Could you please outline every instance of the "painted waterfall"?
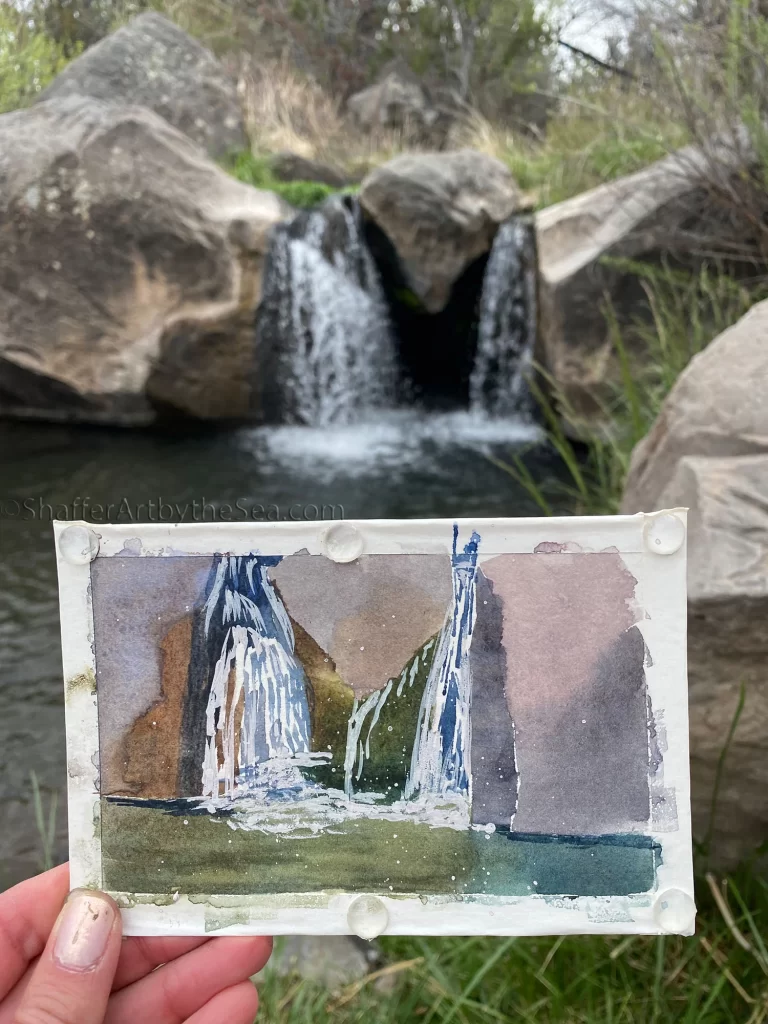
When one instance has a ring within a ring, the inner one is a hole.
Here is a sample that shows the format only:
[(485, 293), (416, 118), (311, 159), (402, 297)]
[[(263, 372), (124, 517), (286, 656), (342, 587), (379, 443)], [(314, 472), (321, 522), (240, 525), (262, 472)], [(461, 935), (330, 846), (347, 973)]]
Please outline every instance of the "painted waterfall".
[[(287, 614), (268, 577), (268, 568), (276, 559), (221, 557), (213, 567), (213, 585), (204, 609), (205, 633), (210, 636), (212, 624), (226, 631), (214, 671), (206, 713), (206, 744), (202, 772), (202, 795), (214, 801), (257, 786), (266, 779), (278, 779), (283, 787), (300, 778), (299, 768), (309, 751), (309, 717), (304, 669), (295, 657), (293, 631)], [(238, 714), (240, 718), (238, 756), (235, 752)]]
[[(201, 772), (201, 792), (210, 811), (225, 806), (237, 812), (231, 823), (244, 827), (288, 833), (310, 821), (319, 828), (324, 817), (334, 820), (350, 816), (378, 816), (391, 820), (419, 818), (465, 829), (470, 821), (470, 717), (471, 691), (470, 648), (475, 620), (475, 580), (480, 537), (476, 532), (461, 549), (456, 525), (450, 564), (451, 594), (442, 629), (416, 653), (400, 674), (362, 700), (354, 695), (347, 723), (343, 757), (343, 784), (320, 785), (317, 768), (327, 767), (333, 753), (313, 749), (308, 693), (312, 686), (296, 653), (295, 635), (289, 614), (268, 572), (280, 564), (281, 558), (216, 556), (200, 621), (205, 640), (217, 647), (205, 713), (205, 746)], [(381, 775), (370, 771), (394, 727), (387, 721), (400, 707), (411, 706), (416, 695), (419, 707), (402, 751), (408, 767), (401, 785), (381, 785)], [(292, 814), (263, 815), (262, 809), (290, 801)]]
[(645, 659), (634, 580), (616, 552), (576, 555), (553, 543), (526, 554), (498, 554), (477, 529), (437, 522), (430, 553), (366, 554), (344, 565), (311, 553), (137, 557), (134, 550), (94, 562), (92, 576), (100, 742), (101, 830), (105, 886), (114, 891), (270, 894), (328, 891), (521, 896), (530, 893), (612, 894), (647, 891), (653, 884), (657, 853), (649, 826), (650, 808), (674, 821), (674, 798), (664, 790), (660, 754), (651, 766)]

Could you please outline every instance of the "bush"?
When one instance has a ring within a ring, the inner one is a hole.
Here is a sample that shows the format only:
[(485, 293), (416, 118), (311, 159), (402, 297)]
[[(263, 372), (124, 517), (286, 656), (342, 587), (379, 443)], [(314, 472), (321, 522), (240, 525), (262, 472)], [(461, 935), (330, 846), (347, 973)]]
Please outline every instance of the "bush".
[(19, 13), (5, 4), (0, 4), (0, 112), (6, 112), (30, 104), (36, 97), (56, 76), (68, 62), (63, 47), (41, 32), (30, 29)]
[(305, 209), (314, 207), (339, 190), (322, 183), (305, 181), (283, 182), (274, 177), (267, 157), (258, 156), (248, 151), (243, 151), (231, 157), (225, 164), (225, 168), (237, 179), (252, 186), (273, 191), (294, 207)]
[(559, 100), (544, 137), (538, 140), (505, 130), (474, 113), (457, 132), (456, 142), (488, 153), (506, 163), (519, 186), (530, 193), (535, 205), (540, 208), (556, 203), (616, 178), (638, 171), (690, 141), (688, 131), (677, 119), (667, 115), (654, 98), (637, 95), (608, 82), (600, 91), (586, 98), (575, 88)]

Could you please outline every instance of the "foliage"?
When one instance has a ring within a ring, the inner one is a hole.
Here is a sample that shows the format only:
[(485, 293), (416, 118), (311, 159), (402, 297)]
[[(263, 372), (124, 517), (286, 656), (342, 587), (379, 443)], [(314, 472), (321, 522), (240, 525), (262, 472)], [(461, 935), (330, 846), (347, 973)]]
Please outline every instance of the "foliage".
[(271, 190), (279, 195), (290, 204), (298, 208), (311, 208), (319, 204), (338, 190), (322, 183), (305, 181), (283, 182), (274, 177), (267, 157), (254, 155), (251, 151), (244, 151), (233, 156), (225, 165), (226, 169), (240, 181), (258, 188)]
[(65, 66), (68, 60), (63, 48), (43, 33), (31, 28), (23, 17), (11, 7), (0, 3), (0, 112), (6, 112), (29, 104)]
[[(651, 322), (638, 321), (628, 329), (621, 330), (611, 309), (606, 309), (621, 372), (611, 401), (605, 410), (605, 425), (582, 422), (552, 379), (548, 381), (551, 397), (537, 384), (532, 384), (542, 409), (549, 442), (559, 455), (566, 470), (566, 484), (543, 485), (535, 480), (518, 456), (510, 463), (494, 459), (499, 468), (512, 474), (529, 493), (545, 516), (566, 510), (576, 514), (595, 515), (618, 513), (632, 450), (652, 426), (669, 391), (689, 361), (715, 337), (741, 317), (757, 301), (768, 296), (765, 283), (742, 284), (714, 268), (704, 266), (697, 275), (623, 260), (614, 262), (638, 275), (646, 292), (652, 315)], [(582, 441), (574, 441), (563, 426), (564, 420), (574, 425)], [(639, 345), (643, 354), (634, 360), (629, 356), (628, 334), (633, 336), (632, 352)]]
[(604, 83), (602, 91), (586, 100), (575, 85), (562, 96), (549, 119), (545, 137), (537, 140), (493, 124), (476, 113), (470, 116), (459, 136), (459, 142), (488, 153), (506, 163), (520, 187), (531, 193), (537, 207), (548, 206), (624, 175), (633, 173), (668, 154), (690, 140), (685, 127), (671, 117), (652, 97), (638, 96), (615, 84)]
[(50, 796), (47, 814), (45, 810), (42, 792), (36, 772), (30, 771), (30, 778), (34, 815), (41, 846), (40, 864), (41, 870), (46, 871), (55, 865), (54, 853), (56, 830), (56, 823), (59, 795), (58, 791), (53, 791)]
[(764, 937), (768, 929), (768, 884), (757, 869), (747, 866), (725, 882), (711, 876), (697, 878), (698, 932), (693, 938), (620, 936), (505, 938), (384, 938), (379, 942), (386, 966), (333, 995), (312, 982), (280, 978), (270, 973), (259, 987), (261, 1002), (259, 1021), (265, 1024), (363, 1024), (399, 1024), (416, 1020), (431, 1024), (578, 1024), (737, 1024), (762, 1024), (768, 1014), (768, 955)]
[(551, 39), (540, 7), (533, 0), (425, 0), (421, 3), (390, 5), (391, 14), (383, 20), (382, 28), (392, 50), (434, 85), (449, 88), (462, 103), (470, 102), (484, 109), (493, 102), (496, 113), (501, 113), (507, 101), (526, 92), (549, 66)]

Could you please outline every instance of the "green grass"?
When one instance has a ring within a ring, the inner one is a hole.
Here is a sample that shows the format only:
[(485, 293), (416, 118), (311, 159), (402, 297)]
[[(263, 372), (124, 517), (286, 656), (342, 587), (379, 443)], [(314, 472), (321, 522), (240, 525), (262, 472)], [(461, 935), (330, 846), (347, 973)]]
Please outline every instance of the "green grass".
[(601, 90), (594, 92), (574, 87), (571, 94), (564, 95), (550, 120), (544, 138), (534, 140), (480, 120), (476, 122), (474, 139), (470, 137), (467, 141), (493, 154), (506, 163), (519, 186), (532, 195), (536, 206), (541, 208), (564, 200), (602, 184), (639, 171), (690, 141), (689, 134), (678, 118), (672, 116), (654, 99), (606, 83)]
[(386, 938), (378, 942), (386, 962), (382, 972), (333, 994), (314, 983), (270, 976), (260, 986), (262, 1024), (319, 1024), (327, 1020), (339, 1024), (399, 1024), (418, 1020), (438, 1024), (522, 1024), (760, 1024), (768, 1018), (768, 957), (763, 936), (768, 933), (768, 885), (758, 871), (746, 867), (725, 884), (702, 877), (698, 880), (699, 915), (695, 937), (620, 937), (454, 938), (450, 939)]
[[(531, 496), (543, 515), (563, 514), (594, 515), (618, 513), (633, 448), (650, 431), (670, 390), (691, 359), (767, 294), (765, 283), (741, 283), (714, 268), (704, 266), (698, 274), (690, 274), (668, 268), (615, 260), (613, 264), (638, 276), (647, 295), (651, 318), (621, 328), (611, 307), (605, 309), (614, 345), (617, 371), (609, 399), (603, 404), (601, 423), (581, 420), (553, 379), (540, 369), (544, 385), (535, 382), (531, 385), (542, 411), (548, 440), (560, 457), (566, 472), (554, 484), (535, 480), (518, 454), (508, 460), (491, 458), (495, 465), (515, 478)], [(564, 421), (571, 423), (572, 431), (565, 428)]]
[(313, 208), (340, 190), (322, 183), (305, 181), (283, 182), (277, 179), (272, 172), (268, 157), (254, 154), (247, 149), (230, 157), (224, 164), (226, 170), (239, 180), (254, 187), (273, 191), (294, 207), (305, 209)]

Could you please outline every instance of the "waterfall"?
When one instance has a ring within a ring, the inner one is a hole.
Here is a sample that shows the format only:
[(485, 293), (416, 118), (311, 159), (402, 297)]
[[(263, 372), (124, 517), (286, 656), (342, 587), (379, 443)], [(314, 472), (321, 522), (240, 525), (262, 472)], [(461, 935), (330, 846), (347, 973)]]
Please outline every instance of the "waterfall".
[[(290, 760), (310, 753), (310, 721), (304, 670), (294, 654), (294, 634), (286, 611), (268, 576), (269, 567), (278, 563), (279, 557), (242, 557), (218, 556), (213, 583), (204, 608), (206, 637), (214, 629), (224, 629), (223, 643), (215, 666), (206, 712), (206, 740), (202, 780), (202, 795), (212, 799), (233, 796), (237, 785), (246, 786), (257, 777), (261, 765), (272, 761), (290, 767)], [(240, 740), (237, 758), (235, 738), (239, 725)]]
[(369, 409), (393, 404), (396, 379), (395, 343), (386, 302), (377, 271), (364, 239), (357, 202), (352, 197), (332, 196), (321, 206), (274, 230), (265, 273), (264, 295), (258, 328), (258, 345), (276, 360), (281, 391), (277, 413), (281, 421), (320, 426), (353, 422)]
[(532, 364), (537, 328), (535, 233), (528, 219), (513, 217), (502, 225), (496, 235), (485, 273), (480, 303), (477, 352), (470, 380), (470, 405), (473, 410), (501, 417), (530, 412), (530, 397), (526, 380)]
[(469, 652), (476, 617), (475, 582), (480, 536), (474, 532), (462, 551), (458, 551), (458, 526), (455, 524), (452, 557), (453, 601), (440, 636), (423, 695), (405, 797), (434, 797), (469, 796), (470, 780), (469, 758), (471, 683)]

